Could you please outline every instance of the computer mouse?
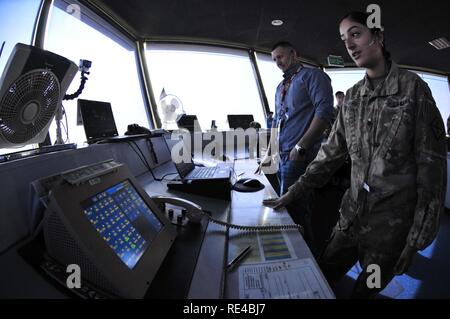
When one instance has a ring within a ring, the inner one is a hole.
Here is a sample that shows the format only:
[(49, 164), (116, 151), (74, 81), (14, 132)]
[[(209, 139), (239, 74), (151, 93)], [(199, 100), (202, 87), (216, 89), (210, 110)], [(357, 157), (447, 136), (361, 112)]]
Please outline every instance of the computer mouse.
[(249, 179), (245, 181), (244, 181), (242, 185), (253, 188), (264, 188), (264, 185), (257, 179)]
[(265, 185), (260, 182), (259, 180), (255, 179), (241, 179), (234, 183), (234, 184), (232, 189), (239, 192), (256, 192), (265, 188)]

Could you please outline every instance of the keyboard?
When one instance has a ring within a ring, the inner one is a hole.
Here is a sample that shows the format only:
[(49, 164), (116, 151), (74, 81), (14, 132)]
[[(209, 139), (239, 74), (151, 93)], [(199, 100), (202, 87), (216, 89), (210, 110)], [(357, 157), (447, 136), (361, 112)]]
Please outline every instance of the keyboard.
[(77, 185), (87, 181), (96, 177), (104, 175), (115, 170), (122, 165), (114, 160), (108, 160), (101, 163), (96, 164), (88, 166), (84, 166), (73, 170), (61, 173), (63, 179), (72, 185)]
[(217, 167), (205, 167), (201, 168), (196, 168), (194, 172), (192, 173), (191, 177), (194, 178), (209, 178), (214, 176), (215, 172)]

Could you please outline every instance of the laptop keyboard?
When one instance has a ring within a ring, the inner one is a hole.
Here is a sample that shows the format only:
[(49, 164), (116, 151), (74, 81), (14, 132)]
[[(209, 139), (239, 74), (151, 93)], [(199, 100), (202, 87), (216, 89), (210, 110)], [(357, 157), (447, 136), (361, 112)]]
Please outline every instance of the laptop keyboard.
[(209, 178), (214, 176), (215, 172), (217, 167), (205, 167), (203, 168), (198, 168), (192, 173), (191, 177), (194, 178)]

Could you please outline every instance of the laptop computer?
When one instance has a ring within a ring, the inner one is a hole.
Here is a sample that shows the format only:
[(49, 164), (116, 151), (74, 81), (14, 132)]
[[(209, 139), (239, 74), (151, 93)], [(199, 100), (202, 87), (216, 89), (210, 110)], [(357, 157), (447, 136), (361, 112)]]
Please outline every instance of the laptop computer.
[(184, 128), (188, 130), (189, 132), (193, 133), (197, 131), (201, 132), (201, 128), (200, 126), (196, 115), (179, 114), (176, 120), (176, 121), (179, 128)]
[[(173, 162), (182, 181), (185, 182), (189, 181), (214, 180), (230, 180), (231, 176), (231, 167), (230, 163), (219, 163), (214, 166), (210, 167), (201, 167), (195, 166), (194, 161), (190, 155), (190, 162), (181, 162), (179, 163)], [(178, 141), (164, 139), (170, 153), (172, 148)]]
[(241, 128), (245, 130), (246, 129), (250, 128), (250, 123), (254, 121), (254, 117), (250, 114), (246, 114), (232, 115), (228, 114), (227, 117), (230, 129), (234, 129)]
[(99, 143), (118, 142), (148, 136), (148, 134), (142, 134), (119, 136), (116, 126), (110, 102), (95, 101), (89, 100), (78, 99), (78, 105), (88, 144)]

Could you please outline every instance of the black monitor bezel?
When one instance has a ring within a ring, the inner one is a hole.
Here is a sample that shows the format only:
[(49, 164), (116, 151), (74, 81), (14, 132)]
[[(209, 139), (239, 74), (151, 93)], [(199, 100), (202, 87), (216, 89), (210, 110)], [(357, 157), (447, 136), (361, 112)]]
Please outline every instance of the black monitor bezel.
[[(249, 128), (252, 121), (254, 121), (254, 118), (252, 114), (228, 114), (227, 117), (228, 122), (230, 130), (231, 129), (236, 129), (240, 128), (244, 129), (244, 130)], [(239, 124), (243, 122), (242, 119), (247, 117), (250, 119), (251, 119), (248, 124), (244, 125), (246, 126), (237, 125), (235, 124)]]
[[(94, 141), (101, 139), (118, 136), (118, 132), (113, 113), (111, 103), (102, 101), (87, 100), (83, 99), (78, 99), (77, 103), (77, 107), (79, 108), (84, 129), (87, 141), (89, 142)], [(88, 119), (88, 115), (89, 109), (95, 106), (99, 106), (100, 105), (106, 107), (106, 110), (112, 118), (111, 127), (111, 132), (107, 133), (99, 134), (99, 132), (92, 132), (88, 130), (92, 129), (85, 123), (89, 123), (90, 119)]]
[[(133, 176), (126, 166), (120, 166), (116, 172), (99, 177), (89, 181), (80, 186), (65, 184), (51, 191), (51, 209), (58, 212), (59, 216), (72, 237), (82, 249), (86, 256), (102, 273), (122, 298), (142, 298), (146, 292), (175, 239), (176, 232), (173, 226)], [(81, 202), (127, 179), (164, 226), (133, 268), (129, 268), (103, 239), (89, 220), (82, 210)], [(51, 256), (64, 264), (76, 264), (78, 260), (62, 260), (56, 256)], [(81, 274), (83, 278), (83, 268)]]

